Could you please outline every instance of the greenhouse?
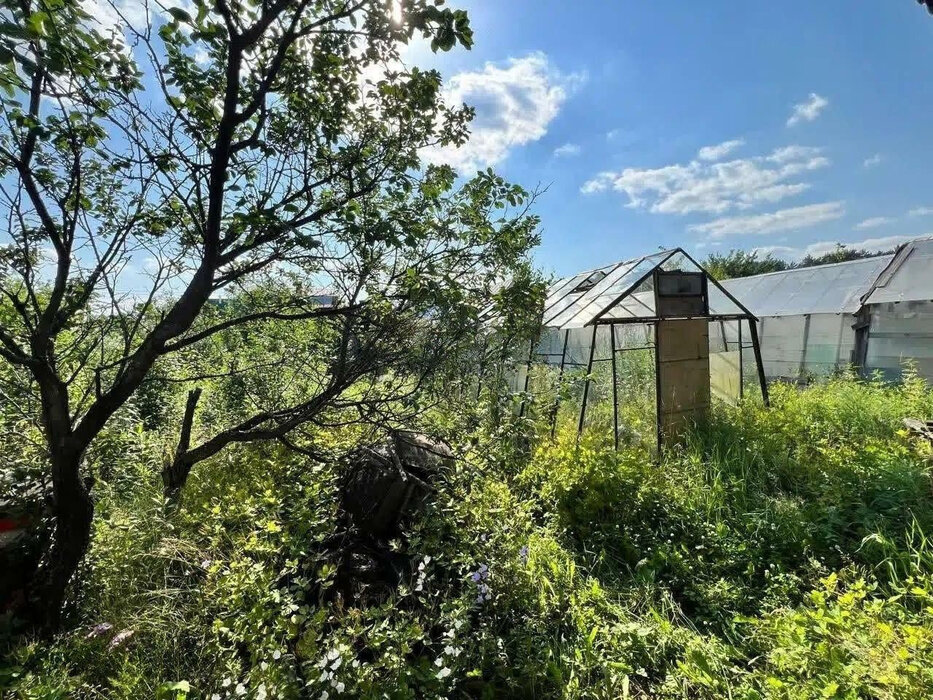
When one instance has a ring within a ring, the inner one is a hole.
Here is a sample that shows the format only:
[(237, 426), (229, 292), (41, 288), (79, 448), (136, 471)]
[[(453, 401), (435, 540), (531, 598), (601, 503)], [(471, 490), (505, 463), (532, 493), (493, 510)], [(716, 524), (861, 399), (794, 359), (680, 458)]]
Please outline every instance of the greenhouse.
[(933, 239), (917, 239), (902, 245), (896, 253), (834, 264), (796, 269), (722, 281), (723, 286), (757, 316), (764, 370), (768, 379), (803, 381), (854, 365), (867, 375), (878, 371), (891, 380), (899, 378), (905, 361), (913, 361), (922, 377), (933, 378)]
[(742, 398), (751, 380), (766, 402), (767, 392), (753, 315), (736, 296), (724, 288), (679, 247), (559, 279), (548, 291), (539, 338), (531, 344), (512, 378), (513, 386), (538, 407), (550, 412), (551, 427), (569, 423), (579, 434), (590, 427), (611, 435), (617, 448), (621, 438), (660, 445), (667, 439), (676, 439), (686, 426), (704, 417), (713, 399), (735, 403)]

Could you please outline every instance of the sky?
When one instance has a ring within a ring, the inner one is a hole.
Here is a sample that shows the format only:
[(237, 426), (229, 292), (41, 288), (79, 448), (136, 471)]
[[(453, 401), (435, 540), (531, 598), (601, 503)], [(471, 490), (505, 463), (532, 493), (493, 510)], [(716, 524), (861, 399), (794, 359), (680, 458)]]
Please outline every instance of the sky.
[(535, 259), (545, 271), (561, 275), (677, 245), (701, 256), (734, 248), (765, 251), (790, 260), (832, 249), (837, 242), (873, 249), (889, 248), (906, 239), (933, 233), (933, 189), (929, 172), (933, 157), (933, 79), (933, 18), (913, 0), (786, 0), (782, 2), (648, 2), (632, 0), (454, 0), (450, 5), (468, 9), (476, 40), (474, 48), (434, 56), (423, 45), (410, 48), (405, 61), (442, 71), (448, 100), (473, 104), (477, 112), (469, 145), (457, 151), (427, 154), (430, 159), (450, 161), (464, 175), (488, 166), (529, 189), (542, 189), (534, 211), (541, 217), (542, 242)]

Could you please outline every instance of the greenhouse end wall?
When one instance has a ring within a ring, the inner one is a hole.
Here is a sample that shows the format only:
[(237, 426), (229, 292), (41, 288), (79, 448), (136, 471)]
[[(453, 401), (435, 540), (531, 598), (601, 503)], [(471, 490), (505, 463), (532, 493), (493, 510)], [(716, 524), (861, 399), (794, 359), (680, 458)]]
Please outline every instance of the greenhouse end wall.
[(886, 379), (894, 381), (901, 378), (906, 363), (911, 363), (921, 377), (933, 382), (933, 301), (906, 301), (870, 305), (868, 309), (870, 321), (865, 362), (865, 374), (878, 372)]

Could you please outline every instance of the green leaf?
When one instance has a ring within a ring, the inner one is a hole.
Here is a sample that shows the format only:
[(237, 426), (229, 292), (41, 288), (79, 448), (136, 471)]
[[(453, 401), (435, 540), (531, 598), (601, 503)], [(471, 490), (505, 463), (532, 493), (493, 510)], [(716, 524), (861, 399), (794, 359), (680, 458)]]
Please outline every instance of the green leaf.
[(192, 19), (189, 13), (183, 9), (177, 7), (167, 8), (167, 12), (176, 20), (187, 24), (192, 24)]

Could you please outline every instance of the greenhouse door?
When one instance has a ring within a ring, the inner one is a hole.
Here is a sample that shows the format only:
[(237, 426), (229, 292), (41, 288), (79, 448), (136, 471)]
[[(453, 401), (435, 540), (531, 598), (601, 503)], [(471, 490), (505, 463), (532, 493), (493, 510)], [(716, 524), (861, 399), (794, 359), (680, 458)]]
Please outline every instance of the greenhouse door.
[(688, 426), (707, 415), (710, 404), (709, 333), (708, 318), (684, 320), (662, 320), (657, 323), (657, 388), (659, 445), (676, 441)]

